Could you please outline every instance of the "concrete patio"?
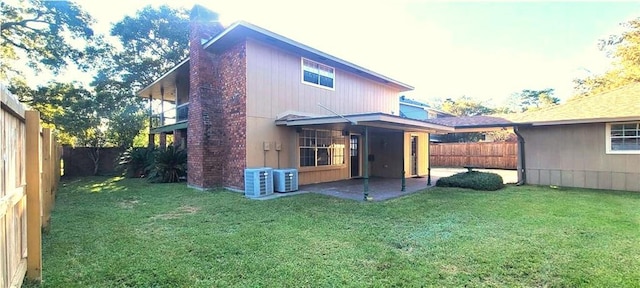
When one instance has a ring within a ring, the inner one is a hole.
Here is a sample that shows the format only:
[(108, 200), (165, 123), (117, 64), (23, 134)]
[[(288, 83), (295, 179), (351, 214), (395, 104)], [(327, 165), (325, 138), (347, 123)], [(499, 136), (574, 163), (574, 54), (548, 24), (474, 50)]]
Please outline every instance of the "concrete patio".
[[(405, 191), (401, 191), (401, 179), (380, 178), (374, 177), (369, 179), (369, 195), (373, 201), (382, 201), (407, 195), (432, 187), (438, 179), (432, 176), (432, 186), (427, 186), (427, 177), (419, 178), (407, 178), (406, 181)], [(315, 193), (352, 200), (363, 201), (363, 184), (364, 180), (361, 178), (315, 184), (301, 186), (300, 191)]]
[[(415, 178), (406, 178), (406, 182), (405, 191), (401, 191), (401, 179), (383, 178), (373, 177), (369, 179), (369, 196), (372, 197), (372, 201), (382, 201), (407, 195), (421, 191), (433, 187), (439, 178), (449, 176), (458, 173), (467, 171), (466, 169), (446, 168), (435, 168), (431, 170), (431, 186), (427, 186), (427, 177)], [(316, 193), (341, 198), (363, 201), (363, 178), (352, 179), (300, 186), (300, 193)], [(513, 170), (483, 169), (477, 169), (477, 171), (489, 172), (498, 174), (502, 176), (505, 184), (517, 182), (517, 171)]]

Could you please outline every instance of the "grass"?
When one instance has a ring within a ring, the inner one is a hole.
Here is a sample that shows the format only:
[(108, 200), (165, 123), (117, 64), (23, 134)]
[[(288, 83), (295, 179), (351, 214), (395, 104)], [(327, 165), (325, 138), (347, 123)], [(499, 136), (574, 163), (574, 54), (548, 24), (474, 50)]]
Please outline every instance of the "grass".
[(247, 200), (237, 193), (221, 191), (201, 192), (186, 188), (184, 184), (151, 184), (139, 179), (87, 178), (67, 183), (59, 190), (50, 233), (44, 239), (43, 287), (305, 287), (474, 286), (631, 287), (640, 285), (640, 193), (510, 186), (497, 192), (482, 192), (453, 188), (439, 188), (386, 202), (366, 203), (343, 200), (315, 194), (306, 194), (266, 201)]

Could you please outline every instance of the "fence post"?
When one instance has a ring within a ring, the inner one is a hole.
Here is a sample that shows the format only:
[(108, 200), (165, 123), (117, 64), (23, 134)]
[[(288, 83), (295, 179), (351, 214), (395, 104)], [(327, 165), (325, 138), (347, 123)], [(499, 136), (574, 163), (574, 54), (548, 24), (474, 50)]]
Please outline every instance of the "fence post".
[(27, 212), (27, 278), (40, 283), (42, 276), (42, 232), (41, 203), (42, 199), (41, 190), (41, 177), (40, 173), (41, 169), (40, 126), (39, 112), (35, 111), (26, 111), (25, 115), (26, 133), (26, 166)]

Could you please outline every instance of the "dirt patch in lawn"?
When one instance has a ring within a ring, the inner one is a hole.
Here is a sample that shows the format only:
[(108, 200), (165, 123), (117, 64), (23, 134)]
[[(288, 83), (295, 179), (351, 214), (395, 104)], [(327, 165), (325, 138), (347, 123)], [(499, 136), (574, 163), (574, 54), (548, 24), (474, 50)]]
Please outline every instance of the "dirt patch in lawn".
[(140, 202), (137, 200), (133, 199), (128, 199), (117, 203), (117, 206), (124, 209), (132, 209)]
[(193, 214), (199, 211), (200, 209), (201, 208), (189, 205), (184, 205), (180, 207), (179, 207), (175, 210), (168, 213), (160, 214), (151, 217), (152, 220), (166, 220), (179, 218), (186, 215)]

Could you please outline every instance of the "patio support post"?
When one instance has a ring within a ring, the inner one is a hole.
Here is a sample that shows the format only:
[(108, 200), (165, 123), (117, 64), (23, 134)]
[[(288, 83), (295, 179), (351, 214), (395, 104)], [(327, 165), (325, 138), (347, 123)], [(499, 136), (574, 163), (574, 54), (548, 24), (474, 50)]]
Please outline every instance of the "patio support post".
[[(428, 187), (431, 186), (431, 177), (430, 158), (430, 154), (431, 150), (430, 147), (430, 143), (429, 138), (427, 138), (427, 153), (426, 157), (427, 165), (427, 185)], [(428, 133), (427, 136), (427, 137), (431, 137), (430, 136)]]
[(161, 107), (160, 122), (160, 126), (164, 126), (165, 125), (164, 116), (164, 111), (165, 113), (164, 106), (164, 101), (165, 103), (164, 94), (164, 87), (162, 87), (160, 88), (161, 98)]
[(401, 185), (401, 190), (403, 193), (406, 189), (406, 183), (405, 172), (406, 174), (405, 167), (406, 162), (405, 160), (406, 156), (405, 145), (405, 134), (403, 130), (402, 139), (402, 158)]
[(369, 190), (369, 139), (369, 135), (368, 128), (366, 125), (364, 128), (365, 135), (364, 140), (364, 163), (363, 167), (364, 189), (363, 193), (364, 201), (367, 201), (369, 196), (368, 192)]
[(155, 137), (154, 134), (151, 133), (151, 131), (154, 127), (153, 126), (153, 103), (152, 94), (149, 94), (149, 127), (148, 144), (148, 148), (151, 148), (155, 146), (154, 139), (155, 141)]

